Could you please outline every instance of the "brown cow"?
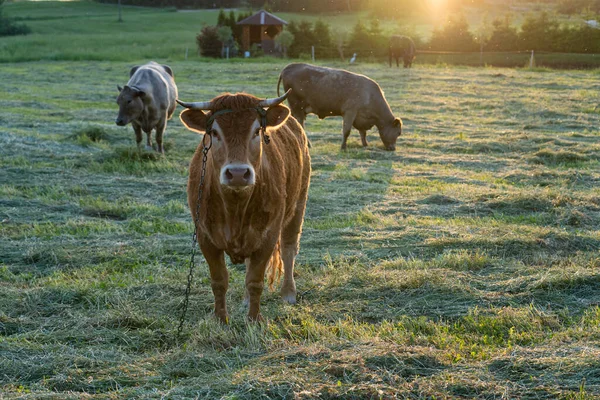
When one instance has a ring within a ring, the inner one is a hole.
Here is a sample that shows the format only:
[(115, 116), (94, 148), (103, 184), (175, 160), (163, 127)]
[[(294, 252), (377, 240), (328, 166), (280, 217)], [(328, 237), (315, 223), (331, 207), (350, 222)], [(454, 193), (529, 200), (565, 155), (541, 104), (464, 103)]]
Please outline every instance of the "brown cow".
[(288, 101), (293, 116), (303, 126), (308, 113), (314, 113), (321, 119), (331, 116), (343, 116), (342, 142), (341, 149), (345, 151), (348, 138), (353, 127), (359, 130), (363, 147), (368, 145), (366, 134), (373, 126), (377, 126), (381, 140), (387, 150), (395, 150), (396, 142), (402, 131), (402, 120), (394, 116), (379, 85), (374, 81), (366, 76), (339, 69), (316, 66), (302, 63), (293, 63), (286, 66), (280, 74), (277, 86), (278, 92), (282, 83), (285, 90), (293, 89)]
[[(271, 287), (283, 268), (284, 278), (280, 293), (283, 299), (292, 304), (296, 302), (296, 288), (293, 275), (294, 261), (298, 251), (310, 178), (310, 159), (305, 132), (294, 118), (289, 118), (290, 110), (280, 103), (284, 101), (288, 93), (276, 99), (262, 100), (248, 94), (223, 94), (209, 102), (179, 103), (187, 108), (179, 117), (188, 129), (205, 134), (205, 143), (212, 141), (206, 164), (206, 173), (197, 225), (199, 246), (209, 265), (212, 289), (215, 299), (215, 315), (227, 324), (226, 292), (228, 287), (228, 274), (223, 253), (228, 254), (233, 263), (246, 262), (246, 292), (245, 303), (250, 305), (248, 315), (251, 320), (260, 320), (260, 298), (263, 290), (265, 274), (270, 267), (268, 280)], [(188, 183), (188, 201), (194, 220), (196, 215), (199, 187), (202, 171), (203, 145), (199, 145), (191, 162)], [(207, 115), (201, 110), (211, 110)]]
[(395, 35), (390, 38), (389, 47), (389, 66), (392, 67), (392, 59), (395, 59), (397, 67), (399, 67), (399, 58), (402, 57), (403, 59), (404, 68), (410, 68), (415, 57), (415, 46), (413, 40), (409, 37), (399, 35)]

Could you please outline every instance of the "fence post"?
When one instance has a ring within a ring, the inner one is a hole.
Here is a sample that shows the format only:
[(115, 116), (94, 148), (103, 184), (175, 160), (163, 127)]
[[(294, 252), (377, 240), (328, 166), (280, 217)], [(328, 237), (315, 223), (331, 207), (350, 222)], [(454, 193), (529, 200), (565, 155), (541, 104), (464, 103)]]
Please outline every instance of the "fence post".
[(315, 50), (314, 46), (311, 46), (311, 50), (312, 60), (314, 63), (315, 59)]
[(226, 58), (228, 61), (229, 57), (229, 46), (227, 46), (226, 49)]
[(532, 50), (531, 55), (530, 62), (530, 66), (529, 64), (530, 69), (534, 67), (535, 66), (534, 51), (535, 50)]
[(185, 54), (185, 60), (189, 59), (188, 58), (188, 53), (189, 47), (186, 47)]

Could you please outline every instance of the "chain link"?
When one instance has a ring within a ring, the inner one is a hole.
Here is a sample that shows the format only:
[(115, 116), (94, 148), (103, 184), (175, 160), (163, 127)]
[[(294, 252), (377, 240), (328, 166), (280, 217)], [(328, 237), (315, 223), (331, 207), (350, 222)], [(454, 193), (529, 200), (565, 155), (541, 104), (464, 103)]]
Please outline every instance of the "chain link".
[[(212, 138), (211, 134), (208, 130), (204, 136), (202, 141), (203, 147), (203, 154), (201, 176), (198, 191), (198, 196), (195, 213), (194, 224), (194, 232), (192, 238), (192, 245), (191, 256), (189, 266), (189, 272), (187, 278), (187, 285), (186, 287), (182, 310), (180, 317), (179, 325), (177, 329), (177, 337), (180, 338), (183, 328), (189, 303), (189, 296), (191, 291), (191, 287), (193, 279), (193, 272), (195, 264), (194, 260), (198, 241), (198, 228), (201, 202), (206, 171), (207, 154), (212, 146)], [(208, 136), (210, 142), (206, 146), (205, 141)]]

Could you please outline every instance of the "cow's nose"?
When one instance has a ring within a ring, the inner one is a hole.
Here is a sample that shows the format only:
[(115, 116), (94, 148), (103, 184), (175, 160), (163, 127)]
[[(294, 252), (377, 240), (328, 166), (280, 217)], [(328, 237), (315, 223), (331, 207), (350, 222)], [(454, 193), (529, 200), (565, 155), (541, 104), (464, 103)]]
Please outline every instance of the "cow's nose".
[(254, 175), (252, 169), (248, 166), (230, 166), (225, 168), (223, 175), (223, 183), (229, 186), (235, 186), (239, 187), (248, 186), (254, 184)]
[(122, 126), (126, 125), (124, 120), (123, 119), (117, 118), (115, 122), (117, 126)]

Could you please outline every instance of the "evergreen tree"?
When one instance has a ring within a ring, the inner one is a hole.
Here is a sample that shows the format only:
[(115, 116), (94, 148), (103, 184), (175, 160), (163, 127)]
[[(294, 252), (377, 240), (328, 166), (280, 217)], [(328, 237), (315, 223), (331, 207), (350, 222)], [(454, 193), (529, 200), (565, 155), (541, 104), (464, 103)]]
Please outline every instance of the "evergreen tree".
[(522, 25), (519, 37), (519, 45), (521, 49), (526, 50), (549, 51), (553, 51), (557, 49), (560, 38), (559, 25), (557, 21), (546, 12), (536, 14), (532, 14), (527, 16)]
[(227, 17), (223, 9), (220, 9), (220, 11), (218, 15), (217, 24), (217, 26), (227, 26)]
[(438, 28), (434, 29), (430, 43), (430, 48), (434, 50), (443, 51), (462, 51), (467, 52), (480, 50), (472, 34), (469, 30), (468, 22), (463, 14), (456, 14), (450, 18), (444, 26), (440, 29)]
[(519, 37), (516, 28), (512, 26), (510, 16), (506, 15), (503, 19), (497, 18), (492, 22), (493, 30), (487, 45), (487, 50), (492, 51), (510, 51), (517, 50)]
[(315, 40), (315, 52), (317, 58), (327, 58), (332, 56), (334, 52), (334, 48), (331, 35), (330, 28), (326, 23), (319, 19), (315, 22), (314, 26), (313, 33)]
[(368, 31), (367, 30), (363, 23), (359, 20), (354, 27), (352, 31), (348, 45), (348, 49), (350, 53), (355, 53), (359, 56), (365, 57), (371, 55), (371, 43)]

